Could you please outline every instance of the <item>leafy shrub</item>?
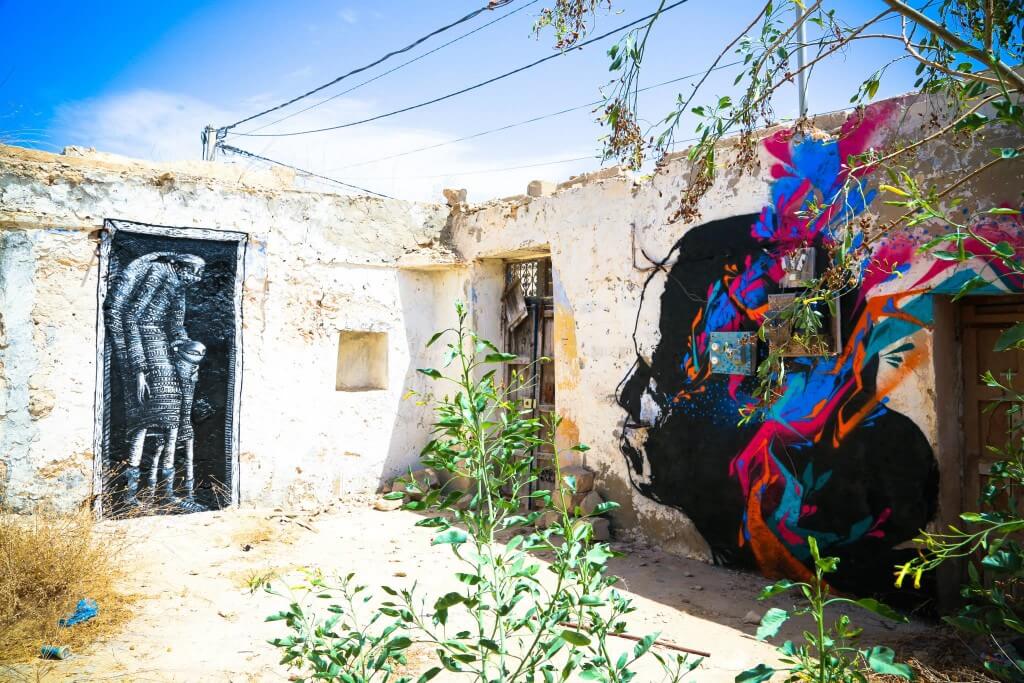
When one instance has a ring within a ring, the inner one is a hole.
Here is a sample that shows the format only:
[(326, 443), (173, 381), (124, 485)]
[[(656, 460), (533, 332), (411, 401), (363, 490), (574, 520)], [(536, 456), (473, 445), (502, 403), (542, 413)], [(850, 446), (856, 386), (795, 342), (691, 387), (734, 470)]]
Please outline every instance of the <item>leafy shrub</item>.
[(895, 621), (906, 622), (906, 618), (873, 598), (854, 599), (832, 596), (824, 577), (837, 569), (839, 558), (821, 557), (815, 537), (811, 536), (807, 540), (816, 571), (811, 583), (782, 580), (765, 588), (759, 596), (761, 600), (792, 591), (799, 591), (805, 601), (804, 605), (789, 612), (778, 608), (771, 608), (765, 614), (756, 635), (760, 641), (776, 636), (784, 623), (792, 616), (810, 616), (814, 624), (814, 630), (803, 632), (803, 642), (786, 641), (777, 649), (786, 668), (776, 669), (763, 664), (743, 672), (735, 678), (737, 683), (761, 683), (780, 671), (788, 673), (786, 681), (802, 681), (821, 683), (866, 681), (869, 670), (910, 680), (914, 676), (908, 665), (895, 662), (895, 653), (887, 647), (876, 646), (863, 649), (853, 645), (863, 630), (853, 626), (849, 617), (843, 614), (831, 625), (826, 622), (825, 610), (832, 605), (849, 605), (856, 606)]
[[(630, 599), (616, 589), (617, 578), (607, 575), (607, 560), (618, 555), (605, 543), (595, 542), (589, 516), (551, 499), (570, 499), (576, 485), (571, 476), (563, 477), (555, 454), (555, 489), (536, 488), (538, 479), (529, 451), (544, 444), (553, 449), (557, 417), (545, 423), (531, 415), (518, 397), (527, 393), (530, 379), (519, 375), (508, 386), (496, 378), (502, 364), (514, 358), (466, 327), (466, 309), (457, 304), (458, 326), (434, 335), (428, 345), (447, 337), (446, 367), (453, 368), (449, 377), (435, 368), (419, 372), (450, 387), (451, 395), (422, 397), (435, 406), (434, 439), (423, 449), (422, 463), (470, 482), (469, 490), (426, 489), (411, 475), (405, 489), (414, 497), (402, 507), (430, 514), (416, 524), (436, 531), (431, 544), (448, 548), (463, 566), (453, 578), (461, 588), (428, 600), (415, 589), (380, 588), (387, 596), (379, 600), (349, 577), (328, 581), (316, 572), (307, 573), (305, 583), (289, 591), (290, 608), (270, 617), (285, 623), (290, 635), (271, 641), (284, 652), (282, 662), (312, 678), (350, 683), (388, 682), (405, 683), (413, 680), (403, 673), (412, 646), (430, 648), (437, 662), (416, 680), (425, 683), (446, 669), (486, 683), (583, 680), (625, 683), (636, 678), (635, 663), (649, 655), (662, 664), (664, 681), (679, 681), (701, 661), (657, 651), (656, 633), (645, 636), (629, 651), (615, 652), (609, 642), (626, 633), (628, 615), (635, 610)], [(558, 519), (545, 529), (535, 529), (534, 524), (546, 513)], [(541, 580), (545, 568), (536, 555), (548, 557), (549, 581)], [(602, 504), (593, 514), (601, 514), (617, 507), (611, 502)], [(310, 601), (327, 604), (324, 615)], [(271, 585), (266, 589), (285, 596)]]

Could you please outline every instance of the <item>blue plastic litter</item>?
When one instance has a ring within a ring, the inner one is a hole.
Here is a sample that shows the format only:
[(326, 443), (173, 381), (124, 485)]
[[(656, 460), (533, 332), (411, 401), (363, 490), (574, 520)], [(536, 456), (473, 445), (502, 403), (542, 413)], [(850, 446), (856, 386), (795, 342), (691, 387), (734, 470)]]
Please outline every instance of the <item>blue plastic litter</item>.
[(64, 627), (70, 627), (83, 622), (90, 620), (98, 614), (98, 605), (94, 600), (88, 599), (81, 599), (78, 603), (74, 613), (70, 617), (59, 619), (59, 626)]

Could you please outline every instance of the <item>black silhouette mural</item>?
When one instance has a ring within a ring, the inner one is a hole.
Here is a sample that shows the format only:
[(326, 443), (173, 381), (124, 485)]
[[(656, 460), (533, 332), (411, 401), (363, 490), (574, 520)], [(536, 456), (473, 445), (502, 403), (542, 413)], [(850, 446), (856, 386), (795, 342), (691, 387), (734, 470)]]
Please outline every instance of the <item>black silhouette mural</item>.
[[(915, 552), (903, 546), (935, 517), (939, 471), (929, 441), (914, 419), (890, 406), (890, 395), (902, 383), (920, 380), (917, 369), (932, 361), (931, 350), (919, 334), (933, 322), (932, 293), (955, 290), (968, 275), (918, 252), (919, 235), (895, 234), (871, 246), (861, 279), (838, 304), (838, 343), (786, 359), (786, 373), (776, 401), (759, 402), (757, 380), (722, 355), (722, 339), (749, 339), (763, 360), (768, 345), (751, 337), (771, 315), (773, 295), (792, 293), (801, 286), (786, 268), (795, 263), (810, 270), (813, 253), (820, 271), (839, 244), (835, 231), (869, 207), (876, 194), (864, 177), (850, 178), (843, 160), (876, 144), (899, 112), (890, 107), (871, 107), (852, 116), (836, 139), (817, 139), (782, 131), (761, 141), (772, 158), (770, 200), (759, 212), (708, 222), (685, 231), (645, 287), (647, 303), (658, 307), (658, 329), (636, 331), (657, 343), (638, 345), (638, 359), (618, 391), (618, 401), (626, 414), (621, 443), (634, 486), (645, 496), (685, 512), (708, 543), (717, 562), (754, 566), (770, 577), (808, 578), (809, 536), (827, 553), (842, 559), (832, 581), (839, 590), (883, 594), (893, 591), (892, 568)], [(866, 249), (859, 241), (844, 246), (851, 251)], [(813, 203), (827, 208), (819, 213), (807, 209)], [(664, 284), (662, 291), (650, 285), (657, 278)]]
[(194, 231), (109, 221), (104, 243), (106, 278), (102, 299), (103, 350), (102, 454), (108, 502), (115, 514), (195, 512), (229, 505), (234, 496), (236, 403), (239, 322), (240, 242), (237, 234), (200, 230)]

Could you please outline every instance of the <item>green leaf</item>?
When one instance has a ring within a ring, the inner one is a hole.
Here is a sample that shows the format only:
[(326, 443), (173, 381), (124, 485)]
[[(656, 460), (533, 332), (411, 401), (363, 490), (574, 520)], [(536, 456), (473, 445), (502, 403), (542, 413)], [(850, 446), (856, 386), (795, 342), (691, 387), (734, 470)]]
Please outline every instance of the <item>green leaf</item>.
[(998, 352), (1007, 350), (1007, 349), (1018, 346), (1024, 339), (1024, 323), (1019, 323), (1004, 331), (999, 337), (996, 343), (994, 350)]
[(855, 604), (878, 615), (890, 620), (905, 623), (909, 621), (908, 618), (887, 605), (873, 598), (863, 598), (855, 601)]
[(387, 500), (399, 500), (404, 498), (405, 493), (398, 491), (396, 492), (390, 492), (381, 496)]
[(434, 379), (438, 379), (442, 378), (442, 374), (438, 370), (431, 368), (427, 368), (425, 369), (421, 368), (416, 371)]
[(1021, 156), (1021, 152), (1014, 148), (993, 148), (993, 153), (1000, 157), (1004, 159), (1012, 159)]
[(444, 331), (441, 331), (434, 334), (427, 343), (426, 346), (429, 347), (435, 343), (444, 333)]
[(1020, 215), (1021, 211), (1017, 209), (1010, 208), (1004, 207), (996, 207), (988, 210), (986, 213), (996, 215)]
[(962, 285), (954, 296), (953, 301), (957, 301), (976, 289), (982, 288), (988, 286), (991, 282), (986, 278), (980, 275), (973, 277)]
[(586, 553), (586, 559), (589, 563), (594, 564), (602, 565), (606, 563), (608, 559), (615, 557), (615, 554), (607, 549), (604, 545), (595, 545)]
[(785, 610), (777, 608), (770, 608), (763, 616), (756, 634), (756, 638), (763, 641), (776, 635), (781, 627), (789, 619), (789, 613)]
[(516, 354), (504, 353), (492, 353), (485, 356), (484, 362), (489, 363), (497, 363), (506, 362), (514, 360), (518, 357)]
[(598, 516), (610, 511), (618, 509), (620, 506), (619, 504), (613, 501), (604, 501), (596, 506), (594, 510), (593, 515)]
[(1013, 246), (1009, 242), (1001, 241), (990, 248), (992, 252), (1001, 257), (1006, 259), (1013, 258), (1016, 252)]
[(885, 675), (894, 675), (909, 680), (913, 680), (913, 672), (910, 666), (895, 662), (895, 653), (892, 649), (881, 646), (875, 646), (866, 652), (865, 656), (871, 669), (877, 673)]
[(572, 645), (582, 647), (590, 644), (591, 640), (588, 636), (579, 632), (566, 629), (560, 633), (561, 638)]
[(439, 667), (433, 667), (425, 672), (417, 679), (417, 683), (426, 683), (434, 678), (438, 675), (442, 669)]
[(764, 600), (787, 591), (799, 585), (787, 579), (784, 579), (764, 588), (758, 598), (758, 600)]
[(440, 610), (447, 609), (457, 604), (459, 604), (465, 601), (465, 597), (461, 593), (455, 592), (449, 592), (436, 600), (434, 606), (434, 610)]
[(644, 655), (653, 645), (659, 634), (657, 632), (644, 637), (635, 645), (633, 653), (634, 659), (637, 659)]
[(465, 543), (468, 538), (466, 532), (461, 529), (456, 528), (452, 528), (438, 535), (432, 540), (431, 545), (439, 545), (443, 544), (458, 545)]
[(735, 683), (760, 683), (769, 680), (774, 674), (776, 670), (762, 663), (755, 667), (742, 672), (735, 677)]

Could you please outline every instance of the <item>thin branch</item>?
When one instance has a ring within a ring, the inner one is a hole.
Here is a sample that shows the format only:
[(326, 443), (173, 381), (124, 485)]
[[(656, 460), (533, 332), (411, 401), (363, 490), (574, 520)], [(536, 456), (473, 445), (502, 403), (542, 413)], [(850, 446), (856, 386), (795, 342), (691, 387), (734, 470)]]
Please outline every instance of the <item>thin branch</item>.
[(889, 154), (861, 165), (852, 167), (849, 172), (852, 173), (884, 163), (904, 154), (945, 134), (966, 118), (977, 111), (986, 104), (1002, 96), (1001, 92), (981, 100), (968, 110), (959, 115), (953, 120), (933, 133)]
[[(655, 640), (654, 645), (681, 652), (707, 658), (711, 657), (710, 653), (677, 645), (668, 641), (660, 640)], [(609, 635), (634, 642), (639, 642), (643, 639), (637, 636), (625, 633), (611, 633), (610, 631)], [(560, 626), (577, 630), (586, 630), (583, 626), (570, 622), (559, 622)]]
[(1012, 68), (997, 58), (994, 54), (971, 45), (922, 13), (898, 0), (883, 0), (893, 10), (919, 24), (954, 47), (959, 51), (989, 66), (1001, 76), (1015, 85), (1015, 90), (1024, 91), (1024, 76), (1020, 75)]
[(978, 74), (964, 72), (950, 68), (940, 63), (925, 57), (917, 51), (921, 46), (913, 44), (906, 34), (906, 17), (902, 17), (903, 26), (902, 31), (902, 40), (908, 53), (915, 59), (927, 66), (931, 67), (949, 75), (967, 80), (978, 81), (1000, 86), (1002, 82), (998, 79)]
[[(948, 186), (935, 196), (936, 200), (944, 197), (955, 189), (999, 163), (1011, 160), (1002, 157), (998, 157), (977, 168)], [(882, 227), (878, 232), (864, 240), (864, 245), (871, 244), (890, 232), (896, 227), (906, 220), (914, 216), (919, 210), (913, 209)], [(1016, 148), (1017, 154), (1024, 153), (1024, 145)]]
[(762, 9), (758, 14), (743, 31), (736, 36), (718, 55), (695, 86), (690, 95), (679, 110), (684, 111), (688, 108), (694, 97), (708, 77), (716, 68), (720, 61), (731, 48), (753, 28), (756, 24), (765, 14), (771, 3), (766, 3)]

